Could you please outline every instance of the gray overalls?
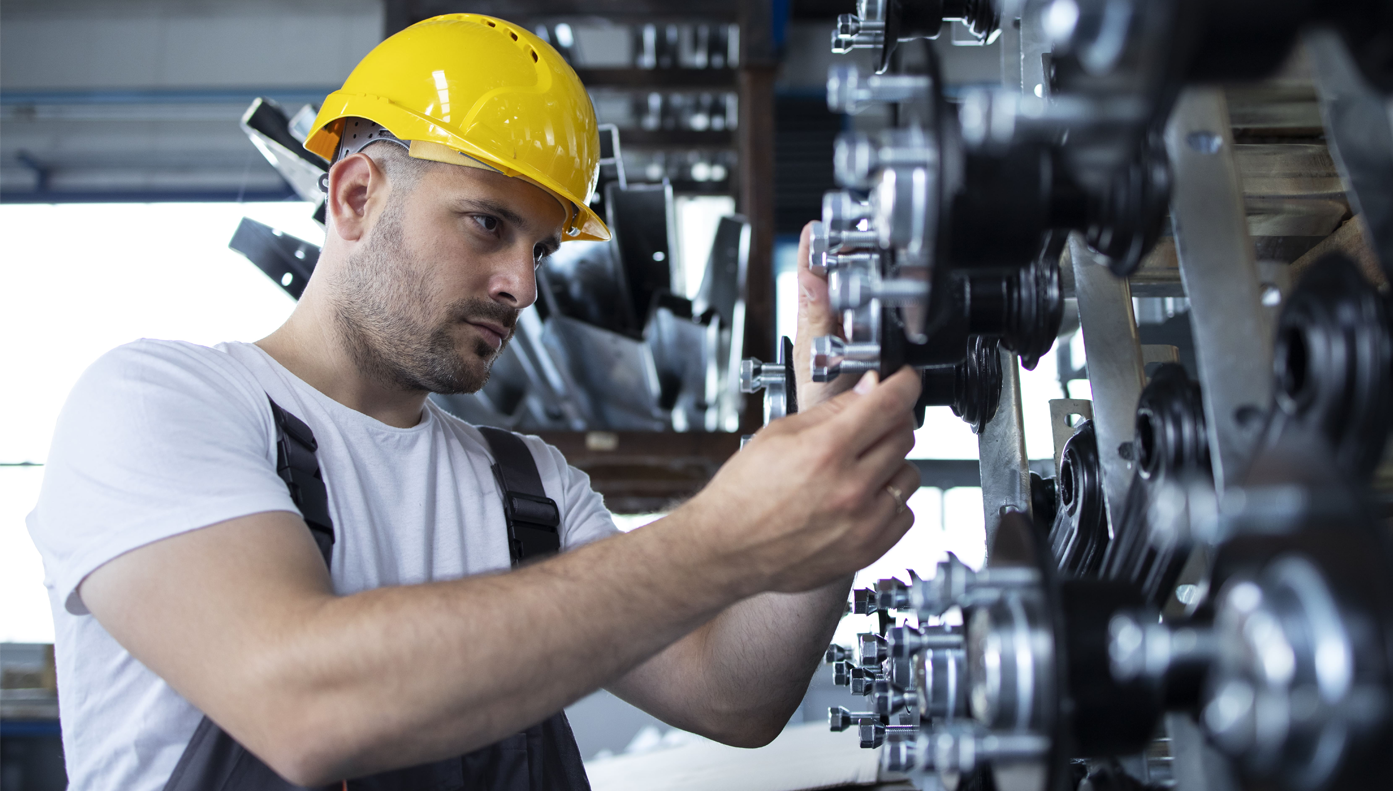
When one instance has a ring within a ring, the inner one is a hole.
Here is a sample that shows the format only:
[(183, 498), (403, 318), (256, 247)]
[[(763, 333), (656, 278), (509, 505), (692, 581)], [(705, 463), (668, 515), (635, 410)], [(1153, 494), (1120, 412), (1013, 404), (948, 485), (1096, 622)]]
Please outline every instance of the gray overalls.
[[(461, 756), (323, 786), (336, 791), (453, 791), (464, 789), (487, 791), (590, 791), (577, 745), (563, 711), (559, 712), (540, 723), (488, 747)], [(496, 461), (492, 468), (503, 495), (512, 565), (559, 551), (559, 510), (546, 495), (531, 452), (520, 438), (508, 431), (481, 428)], [(288, 791), (305, 788), (288, 783), (205, 715), (163, 791)], [(277, 429), (277, 472), (286, 482), (295, 503), (301, 511), (328, 565), (335, 534), (328, 509), (327, 494), (316, 458), (317, 445), (309, 426), (271, 401)]]

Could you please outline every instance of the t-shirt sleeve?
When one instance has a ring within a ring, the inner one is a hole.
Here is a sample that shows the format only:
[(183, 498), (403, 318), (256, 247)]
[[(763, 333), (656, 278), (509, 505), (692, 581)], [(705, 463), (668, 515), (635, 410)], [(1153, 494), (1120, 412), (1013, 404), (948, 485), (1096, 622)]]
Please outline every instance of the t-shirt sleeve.
[[(562, 549), (569, 550), (620, 532), (604, 504), (603, 497), (591, 487), (588, 475), (568, 464), (560, 451), (534, 435), (525, 435), (539, 469), (546, 490), (558, 503), (562, 521)], [(552, 493), (554, 489), (560, 496)]]
[(72, 614), (88, 612), (76, 590), (86, 576), (111, 559), (152, 542), (237, 517), (275, 510), (297, 511), (285, 485), (275, 472), (273, 426), (267, 396), (239, 364), (223, 352), (186, 343), (140, 340), (106, 353), (82, 375), (61, 411), (46, 466), (38, 504), (29, 519), (30, 533), (44, 560), (46, 583)]

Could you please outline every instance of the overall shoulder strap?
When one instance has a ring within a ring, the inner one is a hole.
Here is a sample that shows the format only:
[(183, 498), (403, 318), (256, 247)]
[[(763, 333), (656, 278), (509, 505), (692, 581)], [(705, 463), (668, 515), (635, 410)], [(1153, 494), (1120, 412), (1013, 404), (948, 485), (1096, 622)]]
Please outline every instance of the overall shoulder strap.
[(557, 553), (560, 548), (559, 526), (560, 522), (559, 510), (555, 502), (546, 496), (535, 460), (525, 441), (510, 431), (489, 427), (479, 427), (480, 431), (489, 445), (495, 460), (492, 469), (502, 494), (512, 564), (516, 566), (524, 562)]
[(327, 564), (331, 565), (332, 549), (335, 539), (333, 526), (328, 507), (327, 492), (317, 460), (317, 443), (310, 427), (297, 417), (282, 408), (268, 396), (276, 427), (277, 473), (285, 482), (295, 505), (299, 508)]

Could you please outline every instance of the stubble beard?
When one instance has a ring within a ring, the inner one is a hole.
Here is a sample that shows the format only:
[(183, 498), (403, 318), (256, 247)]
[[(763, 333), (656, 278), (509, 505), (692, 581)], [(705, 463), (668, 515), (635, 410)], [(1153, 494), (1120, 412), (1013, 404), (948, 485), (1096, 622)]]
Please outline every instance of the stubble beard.
[[(334, 328), (361, 373), (379, 383), (395, 390), (452, 394), (477, 392), (487, 383), (492, 365), (511, 338), (518, 314), (515, 310), (484, 298), (465, 298), (450, 304), (443, 310), (444, 318), (432, 324), (429, 312), (438, 299), (428, 280), (429, 264), (415, 257), (404, 241), (401, 203), (390, 204), (365, 244), (347, 258), (334, 305)], [(465, 321), (500, 324), (508, 333), (497, 350), (481, 337), (462, 344), (457, 337)]]

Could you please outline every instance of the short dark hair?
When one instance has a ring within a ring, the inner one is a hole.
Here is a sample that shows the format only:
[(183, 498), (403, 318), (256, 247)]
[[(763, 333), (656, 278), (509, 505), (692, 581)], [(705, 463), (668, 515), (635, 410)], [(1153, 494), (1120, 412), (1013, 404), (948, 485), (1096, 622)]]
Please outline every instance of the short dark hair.
[(411, 157), (406, 149), (397, 143), (390, 141), (376, 141), (363, 148), (362, 153), (368, 155), (383, 172), (394, 189), (401, 189), (403, 194), (409, 193), (430, 168), (442, 164), (429, 160), (422, 160)]

